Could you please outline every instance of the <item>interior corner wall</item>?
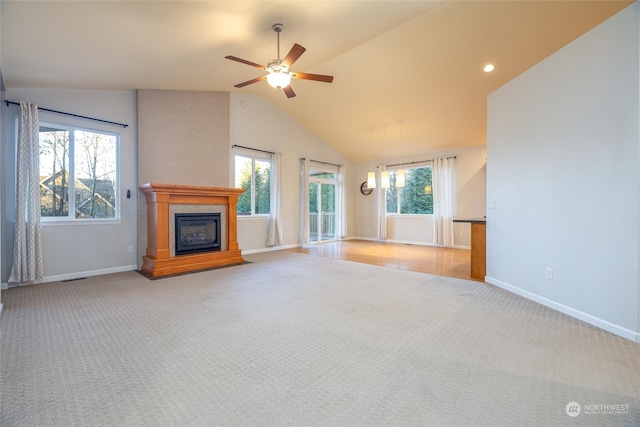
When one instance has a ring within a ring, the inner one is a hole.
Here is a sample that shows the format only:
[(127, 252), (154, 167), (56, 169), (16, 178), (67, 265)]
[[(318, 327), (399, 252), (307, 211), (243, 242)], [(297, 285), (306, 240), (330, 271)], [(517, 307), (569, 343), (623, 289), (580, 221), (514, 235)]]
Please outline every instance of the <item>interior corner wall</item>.
[[(3, 173), (0, 173), (0, 315), (2, 311), (2, 298), (1, 300), (2, 287), (4, 287), (6, 282), (5, 273), (4, 273), (7, 268), (4, 254), (6, 250), (6, 245), (5, 224), (3, 209), (5, 202), (6, 193), (5, 192), (5, 178)], [(5, 122), (6, 118), (4, 104), (0, 105), (0, 165), (5, 166), (4, 147), (6, 147)], [(0, 99), (6, 99), (4, 81), (2, 75), (2, 60), (1, 47), (0, 50)], [(1, 15), (2, 5), (0, 5), (0, 17)], [(0, 48), (1, 46), (1, 39), (0, 41)]]
[(487, 201), (495, 203), (496, 209), (487, 209), (487, 281), (634, 341), (640, 341), (640, 282), (639, 278), (640, 110), (639, 82), (640, 44), (639, 6), (636, 2), (491, 94), (488, 99), (488, 126)]
[[(637, 330), (636, 341), (640, 343), (640, 284), (639, 282), (637, 294), (637, 309), (636, 313), (637, 321), (636, 332)], [(637, 142), (639, 147), (638, 150), (637, 164), (640, 165), (640, 106), (638, 109), (638, 124), (637, 131), (639, 136)], [(638, 69), (640, 70), (640, 40), (636, 50), (638, 57)], [(640, 206), (640, 173), (638, 173), (638, 202)], [(640, 255), (640, 224), (638, 227), (638, 252)], [(640, 7), (637, 7), (635, 12), (639, 22), (640, 20)], [(637, 99), (638, 105), (640, 105), (640, 89), (638, 90)], [(638, 264), (638, 277), (640, 283), (640, 261)], [(640, 39), (640, 24), (639, 23), (637, 37)], [(640, 87), (640, 71), (639, 72), (637, 77), (638, 79), (638, 84)]]
[[(347, 233), (351, 235), (356, 218), (353, 214), (353, 202), (357, 189), (352, 182), (353, 171), (350, 162), (336, 149), (328, 144), (260, 95), (238, 94), (231, 94), (230, 99), (231, 130), (230, 145), (238, 145), (255, 149), (281, 153), (281, 200), (283, 232), (283, 242), (279, 248), (300, 245), (300, 169), (300, 158), (306, 158), (345, 166), (347, 178)], [(267, 250), (266, 242), (268, 217), (240, 217), (238, 219), (238, 242), (241, 249), (247, 253)], [(227, 180), (234, 185), (233, 167)], [(227, 161), (232, 164), (231, 156)], [(254, 154), (264, 153), (248, 151)]]
[[(1, 298), (2, 288), (6, 285), (9, 274), (8, 269), (8, 261), (4, 255), (7, 249), (6, 240), (7, 239), (5, 230), (6, 226), (4, 207), (6, 204), (6, 196), (7, 192), (5, 187), (6, 183), (5, 173), (0, 173), (0, 314), (2, 307)], [(3, 165), (2, 170), (6, 171), (5, 163), (6, 159), (5, 149), (7, 146), (6, 123), (6, 104), (2, 103), (0, 106), (0, 165)], [(0, 99), (6, 99), (5, 88), (0, 66)]]
[[(154, 90), (137, 90), (138, 116), (138, 185), (149, 183), (174, 184), (202, 186), (229, 187), (229, 158), (230, 154), (229, 133), (229, 93), (218, 92)], [(138, 260), (139, 266), (146, 251), (146, 201), (144, 195), (138, 190)]]

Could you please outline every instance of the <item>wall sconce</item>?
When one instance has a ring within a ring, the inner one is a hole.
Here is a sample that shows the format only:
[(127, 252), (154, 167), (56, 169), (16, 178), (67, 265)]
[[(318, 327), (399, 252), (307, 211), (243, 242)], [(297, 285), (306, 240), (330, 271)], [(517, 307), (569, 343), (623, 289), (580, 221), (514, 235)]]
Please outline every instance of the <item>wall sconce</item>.
[(425, 187), (424, 192), (425, 190), (425, 194), (432, 194), (432, 186), (429, 184), (428, 183)]

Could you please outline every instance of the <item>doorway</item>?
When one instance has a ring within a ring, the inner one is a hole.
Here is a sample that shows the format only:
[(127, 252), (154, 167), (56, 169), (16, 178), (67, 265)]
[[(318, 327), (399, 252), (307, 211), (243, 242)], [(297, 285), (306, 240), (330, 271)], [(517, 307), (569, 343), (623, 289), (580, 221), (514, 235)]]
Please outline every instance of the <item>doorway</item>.
[(337, 175), (335, 171), (325, 170), (318, 168), (310, 168), (309, 175), (309, 233), (311, 242), (320, 242), (336, 240), (338, 227), (337, 220)]

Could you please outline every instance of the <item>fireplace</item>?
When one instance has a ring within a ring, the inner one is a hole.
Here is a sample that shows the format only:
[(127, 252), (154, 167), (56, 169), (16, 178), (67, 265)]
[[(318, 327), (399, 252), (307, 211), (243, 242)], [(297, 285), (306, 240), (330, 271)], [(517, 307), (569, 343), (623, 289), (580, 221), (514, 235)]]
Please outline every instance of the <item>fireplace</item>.
[[(139, 187), (145, 195), (147, 206), (147, 241), (146, 252), (143, 258), (142, 271), (154, 278), (164, 276), (225, 266), (242, 264), (244, 262), (237, 240), (237, 197), (246, 190), (231, 188), (192, 186), (169, 184), (146, 183)], [(176, 254), (175, 214), (188, 214), (219, 213), (219, 227), (215, 231), (220, 248), (203, 252)]]
[(220, 213), (187, 213), (185, 214), (175, 214), (175, 254), (180, 255), (221, 250), (221, 222)]

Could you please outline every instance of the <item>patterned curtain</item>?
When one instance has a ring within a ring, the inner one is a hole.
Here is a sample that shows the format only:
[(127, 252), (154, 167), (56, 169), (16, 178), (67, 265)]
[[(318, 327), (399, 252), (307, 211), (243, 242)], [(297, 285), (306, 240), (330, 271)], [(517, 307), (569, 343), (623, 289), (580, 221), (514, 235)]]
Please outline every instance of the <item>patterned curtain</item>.
[(270, 219), (268, 227), (267, 242), (267, 246), (272, 246), (281, 245), (283, 237), (281, 218), (281, 153), (273, 153), (271, 161), (271, 172), (270, 179), (271, 183), (270, 194)]
[(381, 172), (386, 170), (386, 165), (382, 165), (378, 167), (379, 172), (378, 173), (377, 182), (381, 184), (377, 186), (377, 201), (378, 223), (378, 227), (377, 238), (380, 240), (386, 240), (387, 238), (386, 197), (386, 188), (382, 188), (381, 182)]
[(309, 218), (310, 214), (309, 209), (309, 160), (305, 158), (300, 158), (300, 202), (301, 222), (300, 220), (301, 228), (300, 232), (301, 234), (301, 241), (302, 245), (310, 243), (310, 233)]
[(25, 282), (37, 280), (43, 278), (43, 269), (41, 243), (40, 216), (39, 161), (39, 127), (38, 108), (36, 104), (26, 103), (21, 101), (18, 137), (17, 154), (16, 218), (15, 223), (14, 249), (13, 265), (8, 282)]
[(439, 245), (450, 246), (454, 246), (453, 218), (454, 212), (454, 158), (450, 157), (448, 158), (438, 158), (432, 160), (432, 180), (433, 202), (433, 224), (434, 244)]

